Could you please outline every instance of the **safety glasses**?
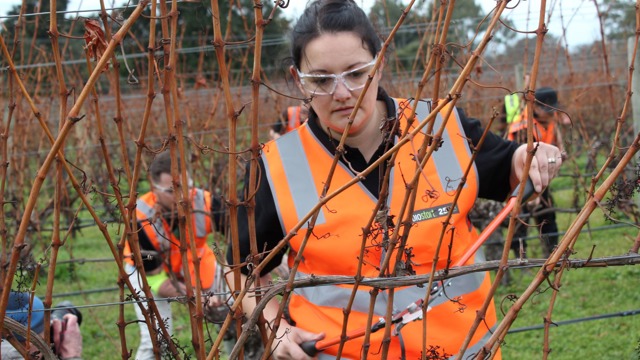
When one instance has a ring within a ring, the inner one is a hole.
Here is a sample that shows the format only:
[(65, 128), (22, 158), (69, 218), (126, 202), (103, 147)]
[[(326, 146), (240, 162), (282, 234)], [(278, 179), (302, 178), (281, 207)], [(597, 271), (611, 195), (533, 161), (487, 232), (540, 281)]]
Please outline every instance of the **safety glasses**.
[[(161, 192), (171, 195), (175, 194), (174, 193), (174, 188), (172, 187), (165, 187), (155, 184), (153, 184), (153, 187)], [(193, 186), (193, 181), (192, 179), (188, 179), (188, 183), (187, 184), (188, 188), (192, 188)]]
[(368, 75), (375, 64), (377, 60), (377, 55), (371, 62), (351, 70), (343, 72), (339, 74), (308, 74), (296, 69), (300, 82), (303, 88), (312, 95), (316, 96), (325, 95), (333, 95), (337, 87), (338, 81), (340, 81), (344, 84), (346, 88), (352, 91), (358, 90), (363, 88), (368, 78)]

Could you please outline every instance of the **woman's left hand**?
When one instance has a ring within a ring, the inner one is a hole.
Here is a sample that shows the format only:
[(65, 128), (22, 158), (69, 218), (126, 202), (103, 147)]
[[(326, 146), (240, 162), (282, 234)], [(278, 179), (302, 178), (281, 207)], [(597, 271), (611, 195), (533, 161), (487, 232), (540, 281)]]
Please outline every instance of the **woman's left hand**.
[[(558, 174), (563, 158), (560, 150), (555, 146), (544, 143), (533, 143), (534, 155), (529, 172), (529, 177), (533, 183), (535, 192), (540, 193), (547, 187), (552, 179)], [(511, 183), (513, 188), (519, 183), (523, 176), (527, 153), (527, 145), (523, 144), (517, 148), (512, 158)]]

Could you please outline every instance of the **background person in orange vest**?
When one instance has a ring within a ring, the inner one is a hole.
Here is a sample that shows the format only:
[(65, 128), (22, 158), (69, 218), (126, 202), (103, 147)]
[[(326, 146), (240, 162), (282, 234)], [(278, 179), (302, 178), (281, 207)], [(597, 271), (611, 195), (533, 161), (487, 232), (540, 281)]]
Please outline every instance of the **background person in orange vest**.
[[(173, 187), (170, 152), (168, 150), (159, 154), (154, 158), (149, 167), (151, 190), (138, 198), (136, 206), (138, 225), (138, 240), (143, 256), (143, 265), (149, 285), (155, 297), (163, 298), (185, 295), (185, 288), (181, 258), (179, 250), (180, 236), (177, 215), (177, 196)], [(220, 270), (212, 250), (207, 243), (207, 238), (215, 229), (222, 230), (221, 202), (207, 191), (193, 187), (191, 179), (188, 182), (190, 201), (193, 206), (191, 216), (196, 246), (200, 256), (200, 275), (203, 292), (211, 290), (222, 282), (222, 278), (216, 270)], [(135, 359), (155, 359), (148, 328), (140, 309), (136, 304), (135, 309), (139, 319), (141, 341)], [(131, 257), (131, 252), (127, 241), (124, 253), (131, 282), (138, 290), (142, 289), (142, 282)], [(171, 304), (166, 301), (156, 301), (161, 316), (171, 333), (172, 327)], [(216, 307), (222, 304), (221, 298), (212, 295), (211, 306)], [(189, 269), (192, 281), (195, 279), (193, 263), (189, 262)], [(191, 252), (187, 256), (191, 260)]]
[(285, 134), (296, 128), (306, 121), (308, 117), (308, 106), (302, 104), (298, 106), (289, 106), (286, 110), (282, 112), (281, 117), (270, 129), (269, 135), (272, 140), (276, 139)]
[[(558, 117), (564, 115), (559, 110), (558, 96), (556, 90), (550, 87), (542, 87), (535, 90), (535, 102), (533, 106), (533, 132), (534, 140), (558, 146), (562, 151), (562, 143), (558, 126)], [(555, 211), (553, 211), (553, 200), (549, 188), (546, 188), (539, 198), (539, 205), (531, 210), (539, 214), (533, 217), (539, 227), (542, 244), (543, 255), (547, 258), (558, 242), (558, 229)], [(527, 122), (524, 114), (527, 112), (520, 112), (509, 127), (508, 139), (521, 143), (525, 143), (527, 134)], [(527, 224), (521, 224), (516, 230), (512, 244), (512, 248), (518, 257), (520, 254), (520, 242), (526, 253), (526, 240), (528, 228)], [(522, 218), (523, 223), (528, 223), (528, 218)], [(523, 207), (523, 213), (528, 210)]]
[[(446, 121), (442, 145), (425, 165), (419, 182), (410, 224), (405, 224), (399, 216), (404, 207), (407, 175), (417, 171), (413, 144), (402, 145), (393, 164), (379, 160), (390, 147), (397, 143), (399, 132), (391, 129), (406, 129), (407, 117), (415, 106), (417, 119), (424, 120), (431, 111), (431, 102), (391, 98), (380, 85), (383, 67), (372, 73), (376, 61), (382, 57), (381, 40), (364, 11), (352, 0), (317, 0), (309, 3), (291, 32), (291, 73), (304, 98), (311, 98), (309, 120), (295, 131), (265, 145), (259, 164), (257, 189), (245, 189), (245, 194), (255, 196), (255, 234), (260, 254), (273, 249), (285, 236), (289, 236), (289, 267), (297, 256), (302, 259), (294, 276), (299, 279), (332, 275), (354, 276), (359, 271), (363, 277), (431, 273), (442, 222), (452, 209), (451, 226), (446, 236), (452, 248), (442, 245), (436, 269), (444, 269), (450, 262), (455, 263), (478, 236), (466, 217), (477, 195), (503, 201), (519, 182), (526, 159), (526, 148), (493, 134), (488, 135), (479, 151), (456, 206), (452, 208), (456, 189), (471, 159), (468, 141), (476, 145), (484, 133), (480, 122), (466, 117), (463, 111), (448, 106), (438, 114), (434, 132)], [(395, 289), (390, 305), (388, 289), (379, 289), (374, 308), (370, 309), (370, 288), (328, 285), (322, 287), (294, 288), (288, 305), (289, 317), (282, 318), (272, 347), (274, 359), (311, 360), (299, 345), (304, 342), (339, 337), (343, 329), (344, 311), (354, 290), (355, 294), (347, 325), (349, 330), (366, 328), (371, 310), (375, 319), (384, 317), (388, 308), (400, 311), (425, 295), (425, 287), (407, 286)], [(427, 348), (431, 357), (447, 358), (459, 352), (465, 338), (491, 288), (489, 273), (483, 272), (457, 278), (447, 288), (447, 296), (440, 296), (431, 304), (427, 320)], [(415, 359), (420, 357), (423, 346), (421, 320), (394, 329), (389, 344), (388, 359)], [(535, 154), (530, 173), (536, 191), (541, 192), (556, 174), (561, 163), (560, 152), (554, 145), (541, 144)], [(346, 341), (342, 354), (344, 359), (360, 359), (366, 350), (369, 359), (380, 358), (384, 331), (371, 333), (369, 346), (364, 347), (363, 337)], [(325, 186), (330, 185), (329, 193), (355, 179), (360, 181), (332, 198), (320, 209), (312, 233), (302, 249), (308, 229), (292, 230), (317, 203)], [(250, 254), (250, 239), (247, 209), (241, 206), (238, 210), (239, 248), (228, 250), (227, 259), (231, 265), (236, 250), (244, 263)], [(495, 308), (490, 306), (481, 326), (472, 338), (466, 354), (475, 353), (484, 345), (496, 323)], [(338, 166), (332, 167), (338, 142), (342, 136), (368, 78), (371, 82), (348, 131)], [(388, 216), (363, 231), (379, 200), (388, 205)], [(273, 324), (278, 312), (278, 300), (274, 297), (261, 312), (267, 324)], [(269, 272), (281, 263), (282, 251), (262, 270), (260, 284), (269, 284)], [(408, 233), (405, 251), (387, 247), (391, 236)], [(335, 359), (338, 349), (336, 344), (316, 355), (318, 359)], [(243, 310), (250, 315), (255, 309), (256, 299), (247, 295), (243, 300)], [(426, 141), (427, 135), (418, 131), (411, 141), (418, 146)], [(381, 269), (385, 256), (400, 257), (403, 265), (391, 262)], [(244, 285), (251, 268), (243, 266), (240, 286)], [(375, 163), (378, 167), (366, 176), (361, 172)], [(479, 252), (465, 264), (484, 260)], [(385, 177), (389, 179), (387, 192), (381, 189)], [(331, 183), (327, 183), (328, 171), (333, 171)], [(359, 255), (363, 243), (366, 251)]]

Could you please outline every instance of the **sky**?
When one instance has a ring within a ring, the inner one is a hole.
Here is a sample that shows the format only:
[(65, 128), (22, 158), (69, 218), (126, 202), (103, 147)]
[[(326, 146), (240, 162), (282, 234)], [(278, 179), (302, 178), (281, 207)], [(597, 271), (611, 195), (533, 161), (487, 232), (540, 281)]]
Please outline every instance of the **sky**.
[[(547, 9), (547, 14), (551, 13), (551, 18), (545, 20), (550, 33), (562, 37), (563, 29), (563, 22), (566, 29), (567, 41), (570, 47), (593, 42), (599, 38), (599, 29), (596, 10), (591, 0), (572, 0), (563, 2), (559, 1), (547, 1), (547, 6), (555, 6), (551, 9)], [(541, 0), (522, 0), (510, 2), (518, 4), (514, 10), (507, 9), (503, 13), (503, 18), (512, 20), (519, 30), (534, 30), (537, 26)], [(69, 11), (78, 9), (87, 10), (99, 9), (99, 0), (70, 0)], [(287, 17), (294, 18), (304, 9), (307, 0), (290, 0), (289, 8), (285, 9)], [(0, 16), (4, 16), (13, 6), (21, 4), (21, 0), (0, 0)], [(496, 0), (476, 0), (488, 14), (496, 4)], [(374, 0), (354, 0), (366, 10), (373, 4)], [(125, 0), (105, 0), (105, 6), (110, 7), (111, 3), (122, 4)], [(135, 0), (130, 0), (134, 4), (138, 2)]]

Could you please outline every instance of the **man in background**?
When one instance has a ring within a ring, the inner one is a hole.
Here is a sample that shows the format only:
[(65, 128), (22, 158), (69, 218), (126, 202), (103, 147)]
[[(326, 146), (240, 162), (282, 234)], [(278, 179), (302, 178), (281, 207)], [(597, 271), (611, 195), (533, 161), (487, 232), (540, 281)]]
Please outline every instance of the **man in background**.
[[(138, 241), (143, 257), (142, 265), (145, 271), (147, 280), (154, 297), (165, 298), (185, 295), (186, 289), (182, 258), (179, 247), (180, 243), (180, 228), (178, 222), (177, 202), (179, 198), (173, 183), (170, 152), (167, 150), (157, 155), (150, 164), (149, 171), (151, 190), (138, 198), (136, 205), (136, 213), (138, 224)], [(207, 243), (208, 237), (215, 231), (223, 231), (222, 225), (221, 202), (206, 190), (193, 187), (193, 183), (189, 176), (188, 183), (182, 185), (188, 187), (189, 203), (191, 207), (191, 226), (200, 263), (199, 271), (202, 293), (215, 289), (223, 280), (219, 274), (220, 267), (211, 248)], [(140, 342), (135, 359), (155, 359), (149, 330), (139, 305), (134, 307), (140, 323)], [(141, 291), (142, 282), (134, 263), (129, 243), (127, 242), (124, 253), (130, 279), (136, 290)], [(172, 331), (171, 303), (165, 301), (159, 301), (155, 304), (170, 334)], [(195, 270), (191, 251), (187, 251), (188, 265), (191, 282), (195, 287)], [(222, 305), (222, 299), (217, 297), (216, 306)], [(178, 168), (184, 165), (178, 161)], [(151, 325), (159, 328), (158, 323)]]
[[(560, 111), (560, 107), (556, 90), (550, 87), (542, 87), (535, 90), (535, 102), (533, 106), (533, 136), (535, 142), (542, 142), (554, 145), (564, 151), (558, 127), (558, 120), (564, 114)], [(550, 191), (550, 187), (547, 187), (540, 196), (540, 203), (534, 210), (534, 219), (540, 230), (543, 256), (548, 257), (558, 242), (558, 230), (552, 197)], [(525, 143), (527, 139), (527, 126), (526, 112), (517, 113), (508, 128), (508, 139), (521, 143)], [(521, 220), (526, 224), (519, 224), (513, 239), (512, 248), (518, 257), (521, 243), (526, 254), (526, 241), (528, 226), (527, 227), (528, 217)], [(549, 158), (549, 163), (555, 163), (561, 159)]]

